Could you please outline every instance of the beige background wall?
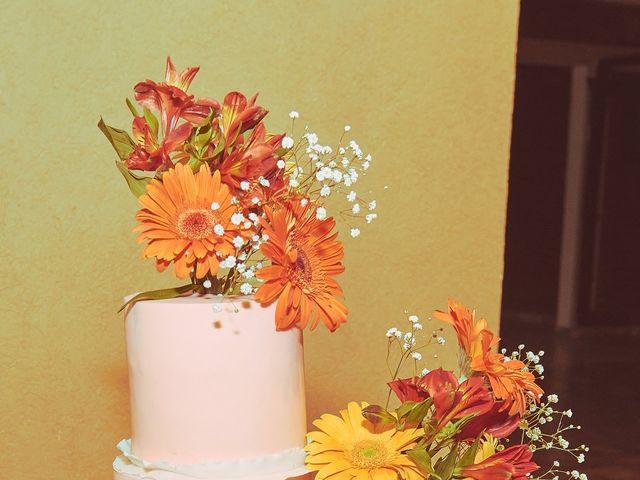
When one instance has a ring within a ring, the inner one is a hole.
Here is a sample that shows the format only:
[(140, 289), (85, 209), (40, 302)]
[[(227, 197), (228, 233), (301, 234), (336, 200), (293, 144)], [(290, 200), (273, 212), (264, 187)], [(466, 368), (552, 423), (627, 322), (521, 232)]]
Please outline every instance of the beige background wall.
[[(321, 331), (306, 335), (309, 415), (339, 408), (350, 399), (384, 400), (386, 327), (403, 324), (403, 309), (424, 315), (453, 295), (475, 306), (497, 325), (500, 302), (508, 160), (518, 6), (516, 0), (424, 0), (419, 2), (337, 1), (307, 2), (269, 1), (189, 2), (13, 2), (5, 4), (0, 20), (0, 141), (0, 479), (108, 479), (115, 444), (128, 433), (128, 396), (122, 319), (115, 313), (124, 293), (174, 284), (171, 277), (156, 274), (151, 263), (142, 263), (132, 232), (136, 204), (113, 165), (114, 153), (95, 126), (100, 114), (114, 125), (127, 125), (130, 118), (123, 101), (138, 80), (162, 77), (165, 54), (171, 54), (179, 67), (202, 65), (193, 92), (220, 97), (228, 90), (261, 91), (261, 102), (271, 110), (267, 123), (274, 131), (288, 126), (287, 111), (296, 108), (324, 140), (337, 137), (344, 122), (351, 123), (353, 135), (374, 154), (375, 164), (367, 183), (378, 198), (380, 219), (357, 240), (345, 239), (347, 271), (343, 278), (351, 311), (350, 323), (333, 335)], [(454, 359), (452, 347), (427, 365)]]

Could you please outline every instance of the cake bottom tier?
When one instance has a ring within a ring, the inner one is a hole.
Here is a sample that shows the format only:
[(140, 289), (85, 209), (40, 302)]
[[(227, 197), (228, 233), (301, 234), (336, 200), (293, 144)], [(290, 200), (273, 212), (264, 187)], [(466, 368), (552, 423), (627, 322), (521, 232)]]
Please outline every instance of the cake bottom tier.
[(207, 480), (285, 480), (289, 478), (297, 477), (310, 473), (304, 466), (304, 450), (297, 448), (263, 457), (193, 465), (177, 465), (161, 462), (150, 463), (132, 454), (130, 440), (123, 440), (118, 445), (118, 449), (123, 453), (113, 462), (114, 480), (192, 480), (196, 479)]

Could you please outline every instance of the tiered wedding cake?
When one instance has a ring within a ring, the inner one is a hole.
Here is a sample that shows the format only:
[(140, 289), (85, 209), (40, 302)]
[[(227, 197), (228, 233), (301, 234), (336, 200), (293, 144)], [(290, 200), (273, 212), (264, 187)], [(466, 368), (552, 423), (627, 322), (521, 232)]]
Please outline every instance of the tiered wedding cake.
[[(371, 165), (371, 155), (366, 155), (355, 141), (344, 138), (350, 127), (345, 126), (338, 145), (321, 145), (316, 134), (305, 129), (302, 135), (268, 133), (263, 121), (268, 111), (237, 91), (226, 94), (222, 103), (207, 97), (197, 99), (187, 91), (199, 68), (192, 67), (178, 73), (168, 58), (164, 82), (142, 81), (134, 86), (136, 103), (126, 100), (133, 117), (131, 134), (100, 121), (98, 125), (119, 155), (115, 164), (141, 205), (136, 217), (139, 243), (144, 243), (143, 257), (153, 259), (158, 272), (171, 268), (184, 283), (178, 287), (142, 293), (128, 299), (125, 310), (127, 351), (130, 379), (132, 435), (118, 445), (121, 454), (114, 463), (115, 480), (247, 479), (278, 480), (304, 473), (306, 424), (303, 372), (302, 330), (323, 324), (332, 332), (347, 320), (347, 309), (342, 302), (343, 292), (335, 277), (344, 271), (342, 243), (337, 239), (336, 222), (327, 212), (326, 197), (337, 194), (343, 205), (331, 204), (342, 213), (352, 237), (360, 235), (356, 225), (373, 222), (377, 203), (356, 193), (354, 185)], [(299, 113), (289, 113), (292, 131)]]
[(274, 324), (275, 305), (264, 308), (251, 297), (225, 298), (211, 296), (137, 302), (126, 315), (126, 336), (131, 395), (132, 438), (121, 442), (118, 446), (122, 453), (114, 462), (115, 480), (159, 479), (163, 480), (244, 478), (248, 479), (281, 480), (304, 473), (304, 437), (306, 429), (302, 333), (297, 329), (277, 333)]

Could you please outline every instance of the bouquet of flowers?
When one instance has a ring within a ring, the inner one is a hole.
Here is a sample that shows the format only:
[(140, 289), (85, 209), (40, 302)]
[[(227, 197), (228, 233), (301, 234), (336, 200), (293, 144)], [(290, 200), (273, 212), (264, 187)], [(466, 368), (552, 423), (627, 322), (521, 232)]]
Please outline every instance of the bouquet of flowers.
[[(376, 218), (376, 202), (358, 195), (352, 187), (371, 165), (371, 155), (366, 155), (355, 141), (344, 138), (351, 128), (346, 125), (337, 146), (321, 145), (316, 134), (307, 129), (296, 139), (291, 133), (268, 133), (263, 121), (268, 111), (257, 104), (257, 96), (248, 99), (239, 92), (228, 93), (221, 103), (211, 98), (196, 98), (187, 92), (199, 68), (191, 67), (178, 74), (171, 60), (167, 57), (165, 81), (160, 83), (148, 79), (134, 86), (136, 106), (128, 98), (126, 102), (133, 116), (131, 137), (126, 131), (108, 126), (101, 119), (98, 125), (118, 154), (116, 165), (142, 206), (137, 215), (138, 242), (145, 244), (142, 256), (155, 259), (156, 270), (163, 271), (172, 265), (176, 276), (191, 282), (179, 287), (142, 293), (129, 300), (160, 299), (193, 294), (252, 295), (265, 306), (277, 300), (276, 323), (278, 329), (315, 327), (321, 320), (332, 332), (347, 319), (347, 309), (342, 302), (343, 292), (335, 277), (343, 271), (343, 246), (337, 238), (336, 221), (328, 213), (327, 198), (338, 196), (346, 204), (342, 207), (334, 206), (354, 238), (360, 234), (357, 222), (370, 223)], [(293, 110), (290, 115), (292, 132), (299, 114)]]
[[(394, 327), (387, 330), (388, 346), (387, 362), (398, 354), (398, 364), (390, 370), (389, 395), (385, 406), (352, 402), (337, 416), (325, 414), (313, 423), (319, 429), (308, 434), (307, 467), (317, 472), (316, 480), (347, 480), (356, 479), (379, 480), (457, 479), (492, 480), (559, 479), (561, 475), (571, 479), (586, 480), (587, 476), (579, 471), (562, 469), (556, 459), (543, 470), (534, 460), (535, 451), (554, 450), (568, 453), (582, 464), (588, 446), (571, 447), (564, 432), (581, 428), (567, 422), (572, 416), (571, 410), (557, 410), (558, 395), (545, 395), (537, 382), (544, 370), (540, 362), (544, 352), (524, 352), (524, 344), (508, 356), (506, 350), (494, 351), (500, 339), (487, 328), (487, 323), (459, 303), (450, 300), (447, 312), (436, 311), (432, 316), (454, 327), (460, 349), (458, 374), (441, 368), (431, 371), (419, 368), (423, 350), (431, 345), (444, 344), (440, 328), (431, 331), (426, 340), (422, 339), (423, 326), (417, 315), (408, 316), (409, 328), (404, 332)], [(400, 371), (410, 366), (414, 374), (406, 378), (399, 378)], [(398, 404), (393, 410), (389, 407), (392, 393), (397, 397)]]

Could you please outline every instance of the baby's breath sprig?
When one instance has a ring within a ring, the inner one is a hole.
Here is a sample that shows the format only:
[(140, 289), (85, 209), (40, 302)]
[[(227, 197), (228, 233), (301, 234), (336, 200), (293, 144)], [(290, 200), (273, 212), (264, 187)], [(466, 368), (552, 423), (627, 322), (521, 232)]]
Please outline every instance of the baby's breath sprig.
[[(526, 412), (520, 421), (519, 428), (521, 432), (520, 443), (527, 443), (532, 451), (541, 450), (555, 450), (570, 454), (579, 463), (583, 463), (589, 449), (586, 445), (572, 446), (565, 436), (568, 431), (581, 430), (581, 426), (568, 423), (568, 419), (572, 418), (573, 414), (572, 409), (562, 410), (555, 408), (560, 399), (557, 394), (547, 394), (545, 399), (540, 399), (539, 403), (531, 399)], [(521, 361), (524, 365), (523, 370), (529, 371), (539, 379), (543, 379), (544, 366), (541, 361), (545, 353), (543, 350), (536, 353), (532, 351), (525, 351), (525, 344), (520, 344), (508, 357), (506, 348), (501, 350), (506, 359)], [(587, 480), (586, 474), (573, 470), (560, 470), (560, 462), (556, 460), (548, 470), (532, 479), (535, 480), (557, 480), (563, 477), (571, 479)]]
[[(434, 329), (429, 335), (424, 331), (424, 327), (417, 315), (411, 314), (405, 311), (409, 324), (409, 328), (404, 331), (396, 327), (392, 327), (387, 330), (386, 335), (388, 340), (386, 361), (388, 370), (391, 378), (390, 382), (396, 380), (406, 363), (413, 361), (413, 376), (423, 376), (429, 373), (429, 368), (420, 368), (419, 362), (422, 362), (424, 350), (435, 345), (443, 345), (446, 343), (442, 333), (442, 328)], [(398, 351), (400, 355), (396, 364), (392, 367), (391, 360), (392, 354), (394, 350)], [(386, 406), (388, 407), (390, 400), (391, 390), (389, 390)], [(433, 357), (438, 359), (438, 354), (434, 352)]]
[[(352, 237), (358, 237), (361, 233), (359, 223), (371, 224), (377, 217), (377, 201), (357, 193), (354, 186), (371, 166), (373, 159), (371, 154), (366, 154), (355, 140), (351, 139), (347, 141), (346, 137), (352, 128), (346, 124), (336, 147), (321, 144), (317, 134), (312, 132), (306, 126), (304, 132), (297, 141), (291, 136), (284, 137), (281, 144), (287, 151), (283, 167), (289, 175), (289, 186), (291, 190), (307, 198), (317, 205), (317, 215), (320, 220), (327, 217), (326, 199), (337, 196), (346, 203), (345, 207), (338, 210), (338, 215), (346, 224)], [(298, 112), (292, 111), (289, 115), (292, 120), (292, 132), (295, 126), (295, 121), (299, 116)]]

